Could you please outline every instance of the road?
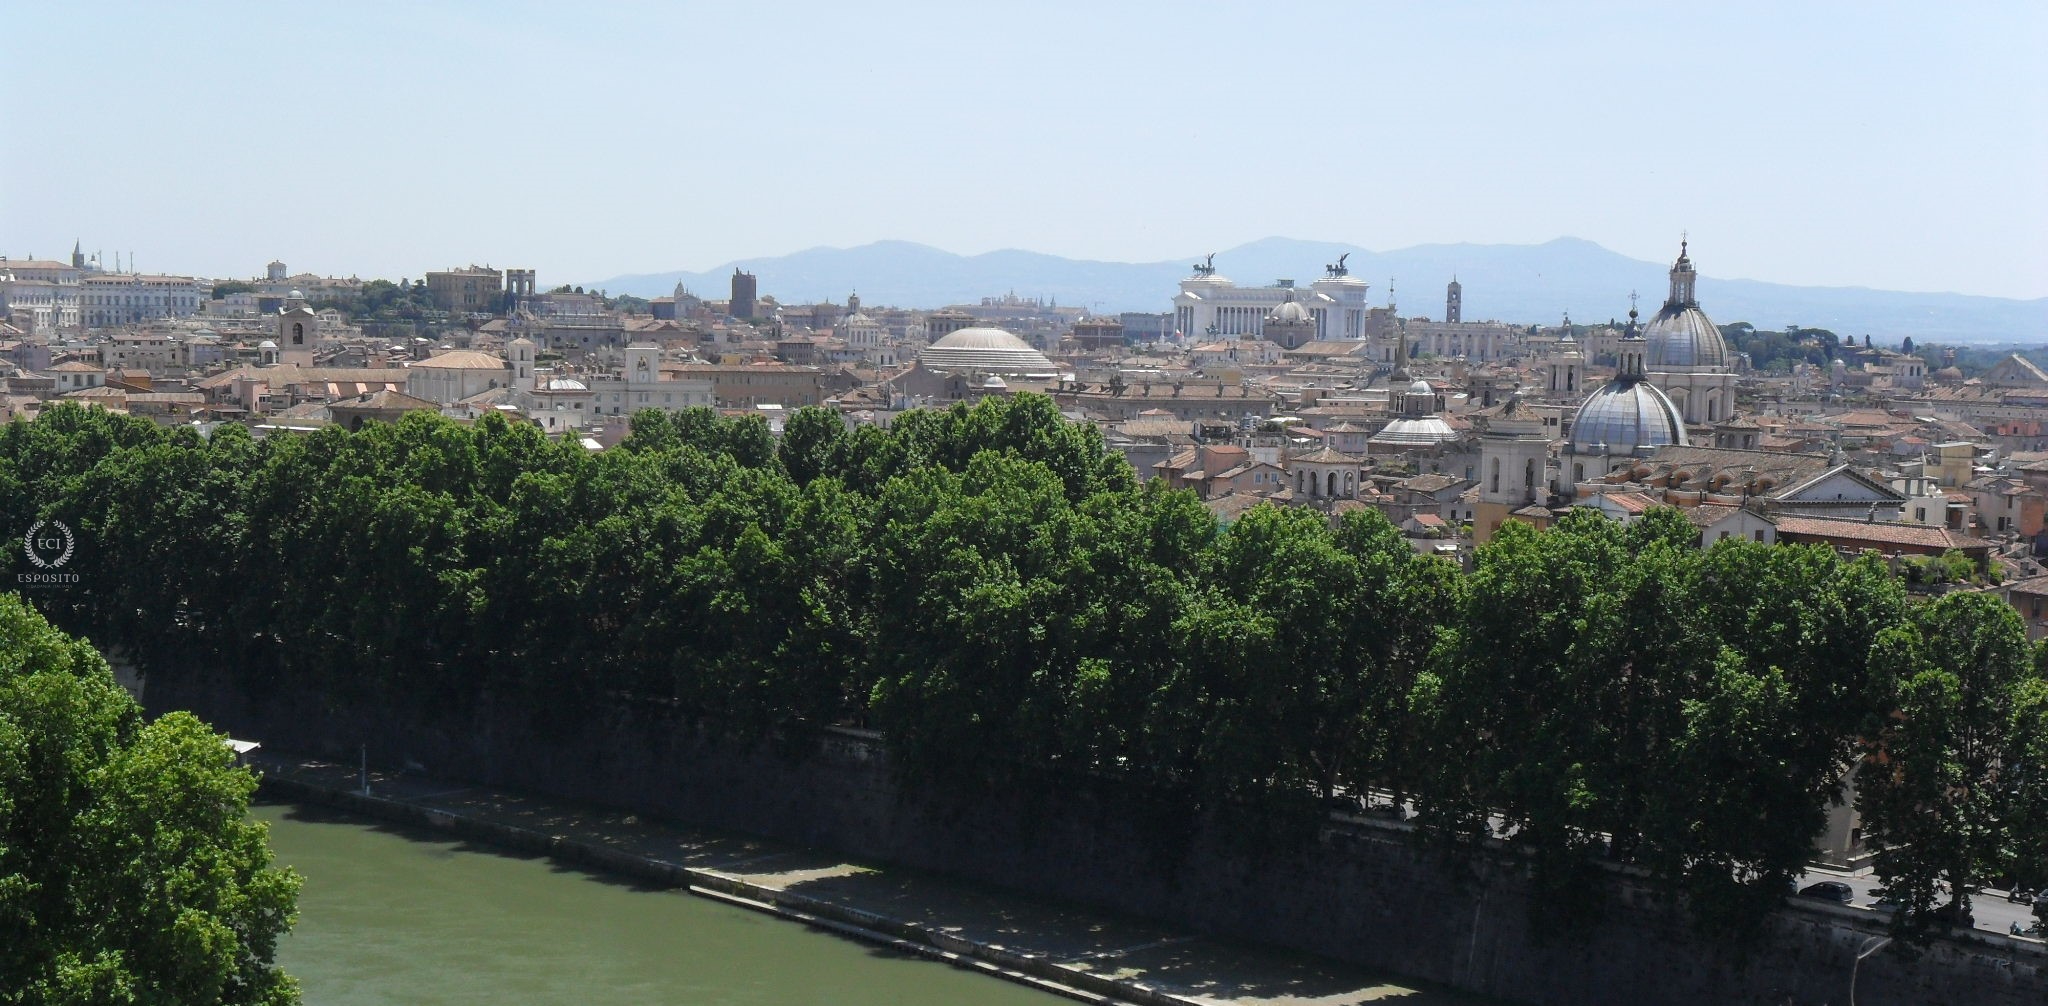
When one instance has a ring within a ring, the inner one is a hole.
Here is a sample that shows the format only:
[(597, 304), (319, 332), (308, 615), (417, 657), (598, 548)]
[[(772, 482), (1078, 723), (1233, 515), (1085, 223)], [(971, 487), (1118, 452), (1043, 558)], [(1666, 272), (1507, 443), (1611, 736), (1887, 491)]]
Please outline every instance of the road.
[[(2010, 925), (2016, 922), (2024, 929), (2035, 921), (2031, 906), (2007, 901), (2004, 892), (1985, 891), (1971, 898), (1970, 904), (1976, 928), (2008, 935)], [(1877, 900), (1875, 877), (1868, 875), (1856, 876), (1830, 871), (1813, 870), (1802, 875), (1797, 882), (1800, 888), (1823, 881), (1839, 881), (1849, 884), (1856, 893), (1851, 907), (1866, 908)]]

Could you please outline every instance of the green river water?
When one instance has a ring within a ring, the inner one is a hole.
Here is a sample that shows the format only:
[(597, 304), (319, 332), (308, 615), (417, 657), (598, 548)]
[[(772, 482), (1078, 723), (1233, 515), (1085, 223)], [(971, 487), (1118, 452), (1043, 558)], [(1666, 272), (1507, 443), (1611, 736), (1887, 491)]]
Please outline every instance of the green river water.
[(307, 1006), (498, 1004), (808, 1006), (963, 1004), (1042, 1006), (1066, 1001), (1035, 990), (903, 955), (782, 920), (677, 892), (654, 889), (416, 831), (290, 804), (265, 804), (252, 811), (269, 825), (276, 858), (305, 876), (297, 926), (280, 948), (280, 964), (301, 982)]

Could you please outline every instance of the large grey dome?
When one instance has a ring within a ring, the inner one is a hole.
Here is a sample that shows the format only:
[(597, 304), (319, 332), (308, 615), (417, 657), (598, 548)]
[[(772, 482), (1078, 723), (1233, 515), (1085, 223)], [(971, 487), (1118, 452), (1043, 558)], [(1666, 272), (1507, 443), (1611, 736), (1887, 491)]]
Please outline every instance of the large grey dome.
[(926, 367), (951, 370), (969, 370), (999, 374), (1037, 374), (1052, 373), (1056, 367), (1048, 358), (1016, 336), (999, 328), (978, 326), (958, 330), (948, 334), (918, 352), (918, 361)]
[(1697, 305), (1667, 305), (1644, 328), (1643, 335), (1647, 343), (1649, 369), (1656, 370), (1684, 367), (1727, 367), (1729, 355), (1725, 341), (1714, 325)]
[(1696, 273), (1682, 241), (1681, 253), (1670, 271), (1670, 292), (1662, 308), (1642, 331), (1646, 342), (1648, 370), (1654, 371), (1684, 368), (1727, 368), (1730, 364), (1730, 355), (1722, 335), (1700, 308), (1695, 295)]
[(1594, 392), (1577, 410), (1568, 445), (1569, 452), (1576, 454), (1629, 454), (1640, 448), (1687, 443), (1682, 417), (1671, 401), (1649, 381), (1617, 378)]

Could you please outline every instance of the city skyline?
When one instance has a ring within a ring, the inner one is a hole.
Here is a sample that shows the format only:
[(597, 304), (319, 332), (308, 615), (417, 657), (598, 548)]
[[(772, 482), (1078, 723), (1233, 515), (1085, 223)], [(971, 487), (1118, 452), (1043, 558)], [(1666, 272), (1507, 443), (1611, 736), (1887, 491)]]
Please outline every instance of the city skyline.
[(2015, 3), (1973, 6), (1960, 16), (1911, 7), (1643, 11), (1615, 5), (1362, 10), (1309, 4), (1256, 10), (1051, 7), (1025, 25), (1007, 10), (796, 7), (769, 14), (711, 8), (444, 5), (422, 10), (377, 5), (283, 15), (248, 5), (191, 11), (33, 8), (11, 15), (25, 35), (89, 38), (91, 45), (30, 47), (4, 72), (12, 87), (78, 79), (107, 94), (34, 119), (44, 156), (10, 158), (0, 190), (0, 251), (62, 258), (72, 246), (138, 255), (144, 268), (220, 277), (252, 276), (272, 256), (306, 271), (398, 278), (472, 261), (536, 267), (546, 279), (577, 282), (882, 240), (907, 240), (966, 254), (1013, 248), (1108, 262), (1151, 262), (1279, 234), (1387, 250), (1428, 243), (1534, 244), (1574, 235), (1638, 259), (1663, 260), (1680, 231), (1712, 243), (1717, 277), (2032, 298), (2048, 295), (2048, 200), (2038, 179), (2048, 138), (2029, 124), (2048, 72), (2025, 55), (2048, 34), (2048, 13)]

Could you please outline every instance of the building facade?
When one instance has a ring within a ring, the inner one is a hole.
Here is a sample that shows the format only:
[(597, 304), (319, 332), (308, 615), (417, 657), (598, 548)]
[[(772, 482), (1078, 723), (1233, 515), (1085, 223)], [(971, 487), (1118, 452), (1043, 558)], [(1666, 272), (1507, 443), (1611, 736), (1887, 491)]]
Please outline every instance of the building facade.
[(1184, 337), (1197, 341), (1216, 336), (1263, 336), (1265, 319), (1291, 298), (1296, 300), (1314, 322), (1316, 339), (1356, 339), (1365, 336), (1368, 284), (1350, 275), (1341, 261), (1325, 267), (1325, 276), (1301, 291), (1289, 280), (1277, 281), (1273, 286), (1243, 287), (1217, 274), (1212, 261), (1195, 265), (1193, 275), (1180, 282), (1180, 293), (1173, 298), (1175, 327)]
[(212, 283), (191, 277), (125, 273), (87, 273), (80, 282), (81, 309), (86, 327), (93, 328), (138, 324), (159, 319), (187, 317), (200, 313), (210, 296)]
[(504, 288), (504, 275), (500, 270), (472, 265), (467, 268), (428, 272), (425, 277), (430, 297), (437, 307), (445, 311), (462, 314), (481, 314), (496, 313), (502, 307)]

